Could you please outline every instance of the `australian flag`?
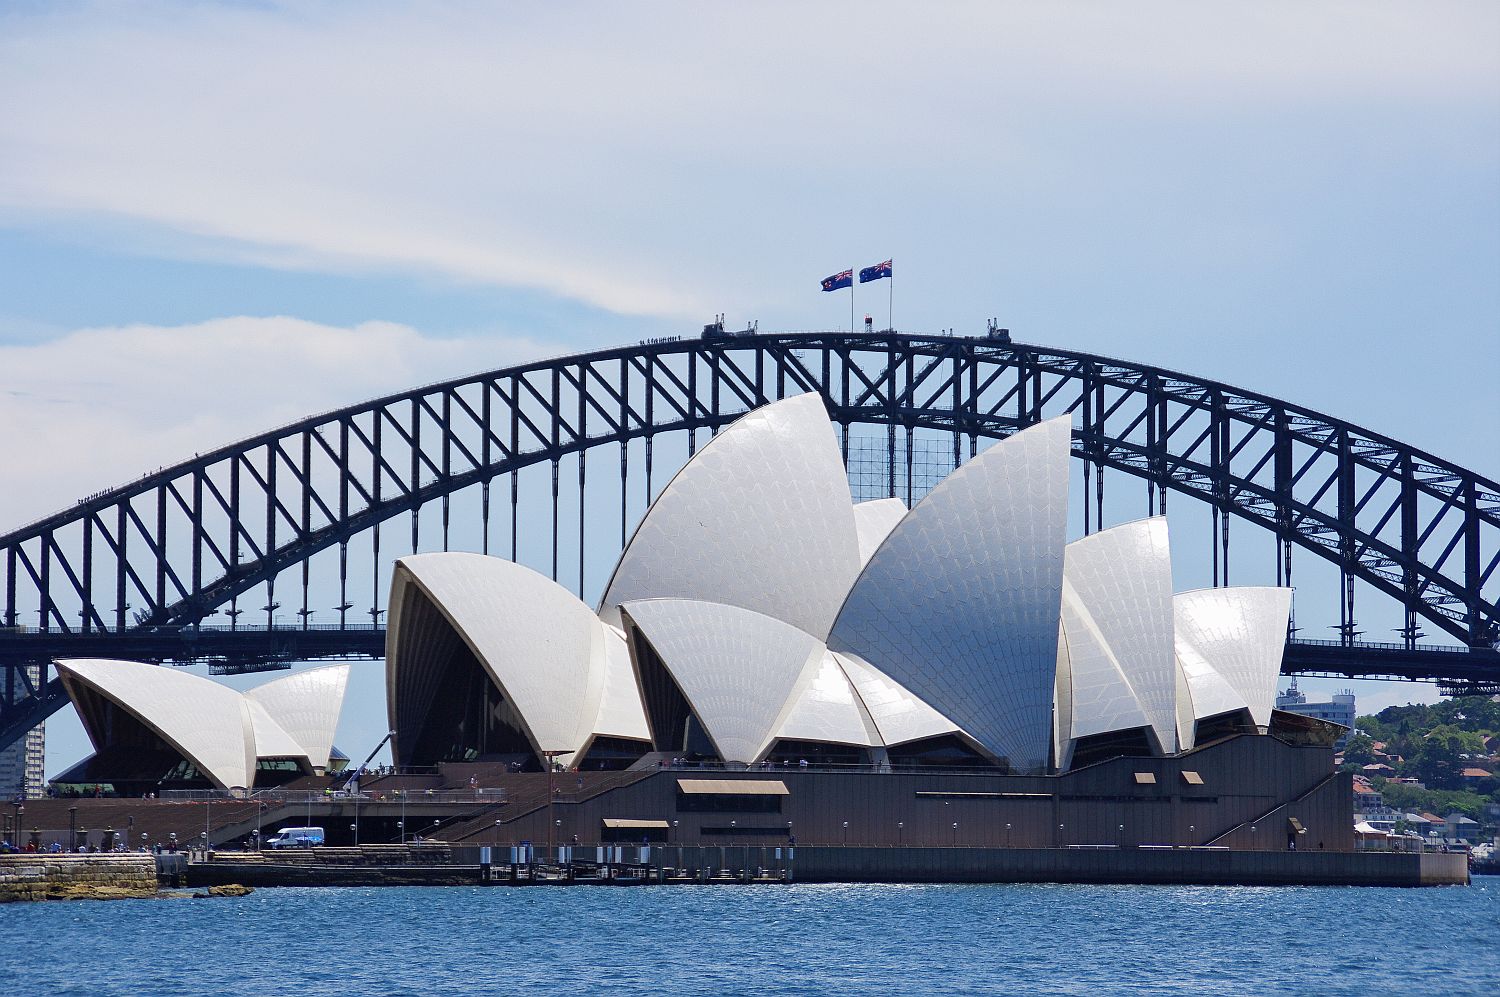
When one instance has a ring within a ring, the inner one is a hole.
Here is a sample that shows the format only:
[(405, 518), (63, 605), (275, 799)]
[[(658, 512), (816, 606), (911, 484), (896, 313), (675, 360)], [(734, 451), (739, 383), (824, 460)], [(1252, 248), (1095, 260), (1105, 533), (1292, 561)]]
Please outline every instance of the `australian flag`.
[(861, 269), (859, 275), (860, 282), (864, 283), (884, 278), (892, 278), (892, 260), (887, 260), (881, 263)]
[(821, 283), (822, 291), (828, 292), (853, 286), (853, 269), (848, 269), (824, 279)]

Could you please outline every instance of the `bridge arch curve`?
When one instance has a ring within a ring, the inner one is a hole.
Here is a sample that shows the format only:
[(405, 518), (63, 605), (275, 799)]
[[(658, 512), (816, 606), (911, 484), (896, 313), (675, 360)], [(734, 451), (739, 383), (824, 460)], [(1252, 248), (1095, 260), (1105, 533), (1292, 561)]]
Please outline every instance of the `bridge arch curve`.
[[(1403, 642), (1414, 647), (1424, 622), (1476, 649), (1492, 649), (1500, 635), (1500, 487), (1495, 481), (1387, 437), (1303, 407), (1222, 383), (1097, 355), (1010, 342), (1007, 338), (961, 338), (893, 333), (726, 333), (715, 328), (700, 338), (673, 338), (524, 364), (427, 385), (317, 415), (164, 468), (0, 537), (0, 624), (68, 639), (193, 626), (330, 547), (341, 549), (379, 525), (478, 485), (487, 517), (495, 479), (514, 474), (536, 464), (558, 465), (565, 457), (618, 446), (623, 495), (633, 440), (642, 442), (649, 491), (652, 441), (663, 434), (718, 429), (748, 409), (792, 392), (819, 390), (840, 426), (885, 426), (892, 450), (918, 430), (950, 434), (957, 463), (984, 441), (1067, 411), (1075, 420), (1073, 448), (1089, 486), (1084, 522), (1101, 525), (1103, 472), (1121, 472), (1146, 482), (1151, 511), (1164, 511), (1170, 492), (1207, 503), (1215, 525), (1214, 557), (1228, 556), (1228, 521), (1235, 517), (1273, 533), (1288, 563), (1294, 546), (1335, 564), (1343, 577), (1342, 639), (1355, 639), (1353, 586), (1355, 579), (1396, 599), (1404, 612)], [(0, 658), (21, 659), (1, 639)]]

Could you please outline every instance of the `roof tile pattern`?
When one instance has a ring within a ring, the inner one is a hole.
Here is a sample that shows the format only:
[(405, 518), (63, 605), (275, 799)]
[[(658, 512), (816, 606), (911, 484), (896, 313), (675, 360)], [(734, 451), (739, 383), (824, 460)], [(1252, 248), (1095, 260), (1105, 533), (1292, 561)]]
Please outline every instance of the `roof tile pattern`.
[(885, 498), (858, 503), (853, 508), (857, 532), (861, 565), (866, 563), (908, 511), (904, 502), (898, 498)]
[(724, 761), (751, 763), (765, 752), (789, 715), (797, 695), (816, 676), (824, 651), (820, 640), (780, 620), (735, 606), (681, 599), (656, 599), (627, 603), (622, 607), (629, 622), (637, 626), (670, 672)]
[(1291, 589), (1270, 587), (1228, 587), (1184, 592), (1174, 597), (1177, 652), (1192, 689), (1195, 712), (1199, 718), (1215, 715), (1228, 700), (1223, 688), (1206, 677), (1208, 673), (1216, 674), (1240, 702), (1248, 708), (1256, 725), (1269, 725), (1285, 643), (1291, 604)]
[[(524, 719), (537, 752), (561, 752), (564, 765), (589, 740), (604, 690), (605, 629), (586, 604), (558, 584), (521, 564), (471, 553), (418, 554), (399, 559), (390, 602), (399, 607), (401, 585), (417, 584), (457, 630), (500, 691)], [(398, 654), (387, 653), (387, 670), (392, 677), (403, 664)], [(399, 621), (388, 634), (388, 646), (400, 648)]]
[(245, 696), (259, 703), (274, 720), (303, 748), (315, 767), (326, 767), (333, 748), (333, 742), (346, 691), (351, 666), (345, 663), (301, 670), (246, 691)]
[[(85, 690), (104, 696), (155, 732), (221, 789), (253, 786), (257, 755), (255, 719), (242, 694), (216, 682), (168, 667), (121, 660), (87, 659), (63, 659), (56, 664), (75, 704)], [(283, 752), (293, 741), (267, 717), (258, 717), (271, 751)], [(105, 747), (109, 732), (88, 728), (88, 734), (98, 750)]]
[(875, 724), (881, 743), (889, 747), (894, 747), (905, 743), (959, 732), (955, 725), (914, 695), (854, 654), (833, 654), (859, 696), (861, 703)]
[[(1072, 716), (1075, 737), (1126, 729), (1148, 723), (1164, 751), (1173, 752), (1177, 749), (1176, 672), (1171, 562), (1166, 517), (1155, 517), (1103, 530), (1068, 545), (1065, 554), (1064, 622), (1073, 661)], [(1084, 631), (1103, 643), (1103, 655), (1078, 655)], [(1091, 672), (1081, 671), (1087, 661), (1097, 667)]]
[(621, 603), (650, 598), (683, 598), (735, 606), (780, 619), (822, 640), (860, 566), (858, 537), (847, 480), (837, 443), (820, 396), (809, 392), (767, 405), (740, 418), (698, 452), (673, 479), (650, 507), (619, 561), (599, 608), (604, 621), (618, 626)]
[(852, 589), (829, 638), (832, 650), (856, 654), (932, 706), (1015, 770), (1036, 771), (1045, 768), (1049, 754), (1067, 513), (1070, 418), (1065, 416), (1033, 426), (992, 447), (950, 475), (917, 504), (876, 551)]
[(812, 674), (777, 734), (777, 738), (865, 746), (877, 746), (883, 743), (873, 721), (860, 700), (836, 655), (825, 650), (822, 654), (808, 663)]

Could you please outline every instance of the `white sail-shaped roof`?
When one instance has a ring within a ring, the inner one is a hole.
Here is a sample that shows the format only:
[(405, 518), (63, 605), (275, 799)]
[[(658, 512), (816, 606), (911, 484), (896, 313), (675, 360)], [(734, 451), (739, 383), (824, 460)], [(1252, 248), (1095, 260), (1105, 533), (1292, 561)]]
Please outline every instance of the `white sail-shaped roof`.
[[(1224, 587), (1179, 593), (1174, 600), (1177, 652), (1192, 692), (1195, 714), (1200, 718), (1247, 706), (1255, 724), (1268, 727), (1285, 646), (1291, 602), (1291, 589), (1271, 587)], [(1213, 681), (1210, 673), (1222, 679), (1223, 687)], [(1233, 693), (1233, 699), (1223, 691), (1225, 686)]]
[[(1138, 698), (1124, 666), (1112, 647), (1105, 632), (1065, 574), (1062, 597), (1062, 638), (1064, 644), (1058, 655), (1058, 668), (1067, 672), (1059, 680), (1067, 690), (1066, 703), (1060, 698), (1058, 703), (1059, 723), (1062, 734), (1060, 760), (1070, 757), (1068, 741), (1099, 734), (1150, 726), (1150, 720)], [(1176, 745), (1175, 729), (1167, 744)]]
[(882, 744), (893, 747), (910, 742), (960, 732), (955, 725), (914, 695), (855, 655), (835, 653), (834, 657), (841, 666), (876, 728)]
[(906, 514), (908, 510), (904, 502), (898, 498), (885, 498), (858, 503), (854, 507), (854, 513), (861, 564), (867, 563), (875, 551)]
[[(1196, 709), (1192, 689), (1180, 656), (1178, 656), (1176, 673), (1177, 695), (1177, 722), (1179, 751), (1191, 750), (1196, 744)], [(1223, 679), (1217, 679), (1221, 684)]]
[(949, 475), (911, 510), (871, 558), (853, 587), (829, 638), (833, 651), (856, 654), (930, 705), (975, 739), (982, 748), (1022, 771), (1044, 769), (1049, 755), (1067, 514), (1070, 419), (1064, 416), (1041, 423), (997, 444)]
[(810, 661), (811, 679), (805, 683), (790, 712), (776, 736), (782, 739), (823, 742), (864, 746), (879, 746), (883, 743), (873, 721), (864, 707), (836, 655), (825, 650), (821, 656)]
[(858, 538), (845, 470), (821, 397), (808, 392), (747, 413), (712, 440), (685, 465), (650, 507), (619, 561), (599, 608), (605, 622), (618, 625), (620, 604), (654, 598), (680, 598), (736, 606), (780, 619), (822, 640), (860, 566)]
[(256, 758), (302, 760), (310, 770), (314, 764), (305, 747), (278, 723), (261, 703), (242, 694), (242, 708), (246, 722), (250, 725)]
[(1103, 530), (1066, 546), (1063, 611), (1072, 665), (1072, 736), (1079, 737), (1141, 726), (1142, 715), (1165, 753), (1177, 751), (1176, 670), (1172, 576), (1166, 517), (1155, 517)]
[(617, 628), (605, 625), (603, 629), (603, 653), (604, 681), (598, 716), (594, 724), (594, 735), (650, 741), (650, 733), (624, 634)]
[[(1064, 622), (1060, 618), (1055, 671), (1054, 697), (1053, 756), (1059, 767), (1067, 768), (1071, 760), (1072, 735), (1072, 669)], [(1067, 601), (1067, 590), (1065, 577), (1063, 600)]]
[(589, 741), (600, 706), (604, 684), (604, 627), (587, 606), (557, 583), (517, 563), (468, 552), (411, 555), (397, 560), (392, 588), (387, 667), (389, 698), (395, 703), (398, 671), (405, 666), (400, 653), (404, 587), (415, 584), (457, 632), (524, 723), (529, 738), (538, 753), (558, 752), (564, 766)]
[(298, 744), (316, 768), (327, 768), (346, 690), (351, 666), (346, 663), (303, 670), (268, 682), (244, 693), (247, 698), (258, 703)]
[[(1206, 657), (1204, 652), (1179, 631), (1176, 642), (1180, 681), (1187, 690), (1187, 703), (1191, 711), (1179, 710), (1179, 732), (1193, 735), (1196, 721), (1249, 708), (1243, 696), (1220, 675)], [(1181, 738), (1185, 747), (1191, 747), (1194, 739), (1190, 736)]]
[(638, 628), (672, 676), (724, 762), (754, 763), (770, 747), (805, 684), (815, 676), (825, 648), (817, 638), (780, 620), (735, 606), (680, 599), (654, 599), (624, 604), (622, 608), (629, 625)]
[[(239, 692), (207, 679), (167, 667), (128, 661), (97, 659), (66, 659), (56, 662), (60, 675), (76, 705), (86, 693), (98, 694), (123, 709), (164, 740), (221, 789), (253, 786), (257, 752), (251, 714)], [(96, 751), (106, 747), (108, 732), (91, 728), (89, 710), (79, 709)], [(280, 745), (291, 740), (283, 731), (278, 738), (268, 729), (268, 741)]]

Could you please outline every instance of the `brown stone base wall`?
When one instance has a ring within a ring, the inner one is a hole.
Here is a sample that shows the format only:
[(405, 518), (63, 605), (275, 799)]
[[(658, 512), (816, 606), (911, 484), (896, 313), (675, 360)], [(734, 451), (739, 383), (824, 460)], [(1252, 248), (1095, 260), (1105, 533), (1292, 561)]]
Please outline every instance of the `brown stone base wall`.
[(155, 896), (157, 889), (155, 859), (149, 854), (37, 854), (0, 855), (0, 902), (53, 899), (105, 899)]

